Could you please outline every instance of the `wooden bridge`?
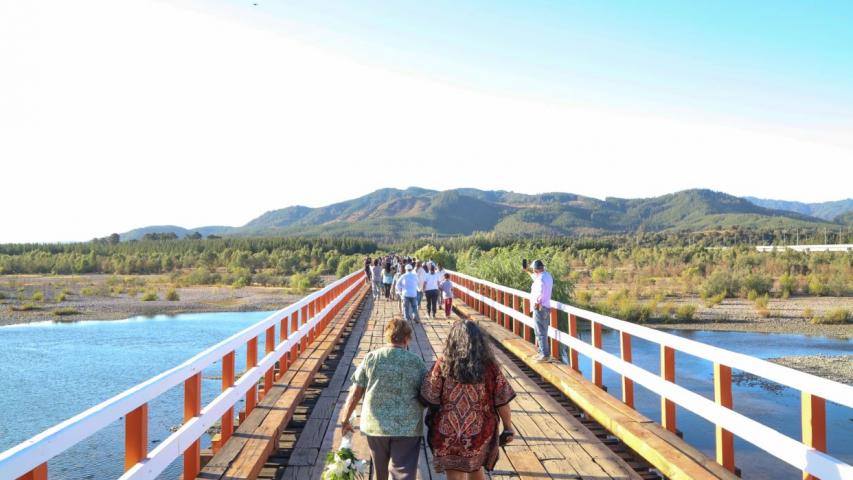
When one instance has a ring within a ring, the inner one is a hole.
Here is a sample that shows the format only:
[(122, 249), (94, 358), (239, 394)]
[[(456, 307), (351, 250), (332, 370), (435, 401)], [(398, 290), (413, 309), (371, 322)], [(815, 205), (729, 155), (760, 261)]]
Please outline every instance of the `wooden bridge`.
[[(826, 453), (826, 400), (853, 409), (853, 387), (554, 301), (549, 335), (555, 356), (561, 345), (568, 348), (568, 363), (534, 363), (526, 360), (534, 351), (528, 293), (453, 272), (457, 300), (454, 315), (475, 319), (495, 344), (497, 358), (518, 396), (511, 404), (516, 440), (503, 449), (492, 478), (571, 479), (736, 478), (735, 435), (800, 470), (805, 478), (852, 479), (853, 467)], [(50, 459), (121, 418), (125, 426), (125, 479), (156, 478), (176, 460), (183, 459), (183, 478), (220, 479), (320, 479), (324, 455), (340, 442), (340, 417), (351, 374), (367, 352), (384, 344), (383, 325), (400, 310), (398, 303), (372, 299), (358, 271), (281, 310), (173, 368), (39, 434), (0, 455), (0, 479), (45, 479)], [(741, 370), (802, 391), (802, 439), (794, 439), (732, 410), (731, 369)], [(148, 404), (168, 389), (184, 385), (184, 424), (156, 447), (147, 440)], [(714, 365), (714, 401), (676, 384), (675, 350), (708, 360)], [(676, 404), (716, 424), (716, 456), (711, 459), (676, 435)], [(423, 311), (410, 348), (429, 364), (439, 355), (452, 320), (428, 319)], [(632, 337), (660, 344), (661, 373), (652, 373), (631, 363)], [(647, 418), (634, 409), (634, 383), (661, 395), (661, 425)], [(201, 405), (201, 371), (218, 362), (222, 371), (222, 392), (207, 405)], [(612, 355), (601, 348), (602, 327), (619, 332), (620, 356)], [(603, 367), (621, 375), (621, 399), (607, 394), (603, 381)], [(433, 470), (430, 449), (421, 447), (419, 479), (445, 478)], [(247, 370), (235, 376), (235, 354), (245, 345)], [(353, 447), (360, 458), (370, 458), (364, 438), (356, 434)], [(579, 374), (580, 355), (590, 358), (592, 382)], [(578, 322), (590, 322), (591, 344), (578, 338)], [(557, 327), (560, 315), (568, 320), (566, 332)], [(211, 426), (221, 431), (207, 441)], [(259, 358), (258, 346), (263, 343), (265, 353)]]

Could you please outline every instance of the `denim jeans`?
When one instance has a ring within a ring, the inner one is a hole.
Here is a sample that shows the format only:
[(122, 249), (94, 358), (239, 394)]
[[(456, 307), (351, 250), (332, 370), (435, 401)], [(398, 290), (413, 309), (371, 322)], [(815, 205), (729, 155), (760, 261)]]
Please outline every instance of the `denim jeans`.
[(541, 307), (538, 311), (534, 310), (533, 315), (535, 323), (534, 328), (536, 339), (538, 346), (539, 353), (547, 357), (550, 355), (550, 342), (547, 334), (550, 323), (550, 308), (545, 307)]
[(417, 305), (417, 297), (404, 297), (403, 304), (404, 308), (404, 312), (406, 320), (411, 322), (419, 320), (419, 317)]
[(417, 294), (417, 306), (419, 309), (424, 295), (423, 291), (418, 291)]

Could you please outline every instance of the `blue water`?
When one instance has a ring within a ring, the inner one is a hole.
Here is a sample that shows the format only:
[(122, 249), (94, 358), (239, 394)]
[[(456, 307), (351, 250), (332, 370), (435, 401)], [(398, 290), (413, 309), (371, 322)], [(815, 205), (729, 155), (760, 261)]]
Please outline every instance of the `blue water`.
[[(269, 312), (188, 314), (173, 316), (137, 317), (123, 321), (33, 324), (0, 328), (0, 452), (132, 386), (178, 364), (206, 348), (267, 316)], [(853, 341), (810, 336), (730, 332), (670, 331), (695, 340), (763, 358), (787, 355), (853, 354)], [(119, 477), (123, 468), (123, 421), (116, 422), (48, 463), (51, 478), (96, 479)], [(734, 408), (794, 438), (799, 438), (799, 392), (773, 384), (743, 382), (734, 384)], [(800, 477), (799, 472), (741, 440), (736, 440), (736, 461), (745, 478), (775, 479)], [(182, 424), (182, 389), (180, 385), (149, 405), (149, 450), (169, 435), (169, 428)], [(828, 402), (827, 411), (829, 453), (853, 464), (853, 411)], [(676, 377), (679, 384), (713, 399), (711, 363), (679, 352), (676, 356)], [(676, 421), (686, 441), (714, 457), (714, 425), (679, 407)], [(633, 351), (635, 363), (654, 372), (659, 372), (659, 346), (634, 338)], [(653, 420), (660, 421), (659, 396), (637, 385), (634, 398), (638, 409)], [(215, 398), (220, 388), (218, 363), (205, 370), (202, 388), (205, 403)], [(604, 382), (614, 396), (621, 397), (619, 377), (605, 369)], [(603, 348), (618, 355), (618, 335), (607, 330), (603, 331)], [(176, 478), (180, 473), (180, 459), (165, 472), (162, 478)], [(236, 355), (237, 371), (245, 369), (245, 348)], [(581, 370), (589, 378), (591, 369), (588, 361), (581, 356)], [(582, 339), (589, 341), (589, 331), (581, 331)], [(202, 446), (210, 444), (206, 435)]]
[[(853, 339), (846, 340), (816, 336), (739, 332), (668, 330), (667, 332), (697, 341), (764, 359), (796, 355), (853, 355)], [(800, 412), (800, 392), (772, 382), (763, 381), (733, 369), (733, 409), (797, 440), (801, 439)], [(741, 469), (743, 478), (754, 479), (799, 479), (802, 475), (799, 471), (735, 436), (735, 465)], [(853, 465), (853, 410), (827, 401), (827, 433), (828, 453)], [(712, 362), (676, 351), (676, 381), (679, 385), (714, 400)], [(676, 424), (686, 441), (715, 459), (715, 436), (714, 425), (685, 409), (677, 407)], [(655, 373), (660, 373), (660, 346), (635, 337), (632, 341), (633, 363)], [(657, 422), (661, 421), (660, 396), (635, 383), (635, 406), (641, 413)], [(621, 377), (604, 367), (604, 383), (610, 393), (621, 400)], [(619, 357), (619, 337), (617, 332), (604, 329), (602, 337), (602, 348)], [(585, 377), (591, 380), (592, 369), (589, 359), (580, 356), (580, 368)], [(587, 329), (578, 333), (585, 342), (591, 342), (591, 332)]]
[[(86, 321), (74, 323), (48, 323), (0, 327), (0, 452), (143, 381), (179, 364), (201, 351), (267, 316), (269, 312), (187, 314), (172, 316), (139, 317), (118, 321)], [(124, 421), (117, 421), (48, 463), (50, 478), (93, 479), (117, 478), (123, 471), (124, 445)], [(179, 385), (149, 404), (149, 450), (170, 434), (170, 429), (183, 423), (183, 387)], [(202, 383), (203, 404), (210, 401), (220, 392), (221, 380), (212, 377), (221, 375), (221, 366), (218, 362), (204, 371)], [(178, 478), (180, 467), (180, 459), (163, 474), (163, 478)], [(235, 364), (238, 372), (245, 368), (245, 348), (237, 352)], [(205, 435), (203, 447), (209, 445), (209, 438)]]

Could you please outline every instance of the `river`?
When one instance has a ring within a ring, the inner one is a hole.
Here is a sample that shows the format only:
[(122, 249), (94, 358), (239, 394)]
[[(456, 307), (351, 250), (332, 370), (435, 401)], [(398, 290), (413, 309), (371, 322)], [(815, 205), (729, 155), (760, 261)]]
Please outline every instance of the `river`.
[[(0, 327), (0, 452), (35, 434), (181, 362), (209, 346), (267, 316), (269, 312), (227, 312), (132, 318), (119, 321), (88, 321), (72, 323), (44, 323)], [(762, 358), (790, 355), (853, 354), (853, 340), (795, 335), (705, 331), (669, 331), (674, 334)], [(50, 478), (91, 479), (117, 478), (123, 471), (123, 423), (118, 421), (49, 462)], [(735, 370), (734, 409), (794, 438), (799, 438), (799, 392), (774, 384), (740, 377)], [(799, 478), (799, 472), (747, 443), (736, 438), (736, 462), (746, 478), (768, 479)], [(149, 405), (149, 439), (152, 449), (182, 421), (182, 387), (178, 386)], [(853, 464), (853, 412), (828, 402), (827, 411), (829, 453)], [(711, 363), (678, 352), (676, 359), (676, 376), (678, 384), (713, 399)], [(714, 425), (679, 407), (676, 420), (687, 441), (714, 458)], [(654, 372), (659, 372), (659, 346), (634, 338), (633, 351), (635, 363)], [(635, 393), (636, 407), (649, 418), (660, 421), (659, 396), (637, 385)], [(202, 389), (205, 404), (220, 392), (219, 363), (205, 370)], [(618, 355), (618, 335), (605, 329), (602, 347)], [(620, 398), (620, 378), (605, 369), (605, 382), (611, 393)], [(180, 459), (165, 472), (162, 478), (176, 478), (180, 473)], [(237, 372), (245, 367), (245, 353), (237, 352)], [(592, 368), (581, 356), (581, 369), (588, 379)], [(581, 332), (582, 337), (589, 342), (589, 332)], [(210, 445), (206, 435), (202, 447)]]

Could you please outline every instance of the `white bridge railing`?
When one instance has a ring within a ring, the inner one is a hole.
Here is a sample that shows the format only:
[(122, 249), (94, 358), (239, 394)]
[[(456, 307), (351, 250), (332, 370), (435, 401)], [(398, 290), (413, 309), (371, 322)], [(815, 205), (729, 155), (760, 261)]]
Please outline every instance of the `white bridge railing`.
[[(123, 417), (125, 421), (125, 472), (121, 479), (153, 479), (179, 457), (183, 456), (183, 479), (196, 478), (200, 468), (200, 438), (217, 420), (222, 422), (221, 438), (213, 443), (216, 450), (233, 434), (234, 406), (245, 395), (245, 415), (252, 411), (258, 400), (258, 383), (264, 378), (261, 398), (272, 387), (275, 365), (279, 363), (279, 377), (355, 293), (361, 284), (364, 272), (358, 271), (334, 282), (203, 351), (176, 367), (164, 372), (56, 425), (0, 454), (0, 480), (20, 478), (31, 480), (47, 479), (47, 463), (52, 458)], [(184, 424), (149, 453), (147, 439), (148, 403), (160, 395), (184, 383)], [(201, 372), (210, 365), (222, 359), (222, 392), (206, 406), (201, 407)], [(235, 350), (247, 345), (246, 372), (235, 383), (234, 366)], [(258, 336), (265, 334), (265, 355), (258, 361)], [(277, 344), (275, 330), (278, 325), (279, 331)]]
[[(818, 477), (825, 480), (853, 479), (853, 466), (826, 454), (826, 434), (825, 401), (829, 400), (845, 407), (853, 408), (853, 387), (752, 357), (677, 336), (558, 302), (552, 301), (549, 335), (552, 342), (551, 355), (559, 356), (558, 344), (568, 346), (570, 366), (579, 372), (578, 353), (591, 359), (593, 367), (592, 376), (594, 384), (602, 386), (602, 365), (622, 376), (622, 401), (633, 408), (633, 382), (637, 383), (660, 395), (662, 400), (662, 426), (675, 433), (675, 403), (716, 425), (716, 460), (734, 473), (734, 434), (802, 471), (807, 478)], [(732, 409), (731, 371), (735, 368), (800, 391), (802, 398), (802, 441), (798, 441)], [(531, 341), (534, 321), (531, 315), (529, 293), (456, 272), (449, 272), (460, 297), (470, 306)], [(675, 350), (706, 360), (714, 364), (715, 401), (710, 400), (675, 383)], [(640, 338), (661, 345), (661, 375), (651, 372), (631, 363), (631, 337)], [(616, 356), (601, 349), (601, 326), (619, 331), (621, 356)], [(581, 341), (577, 334), (577, 317), (591, 321), (592, 344)], [(569, 332), (560, 331), (557, 327), (557, 310), (569, 315)]]

